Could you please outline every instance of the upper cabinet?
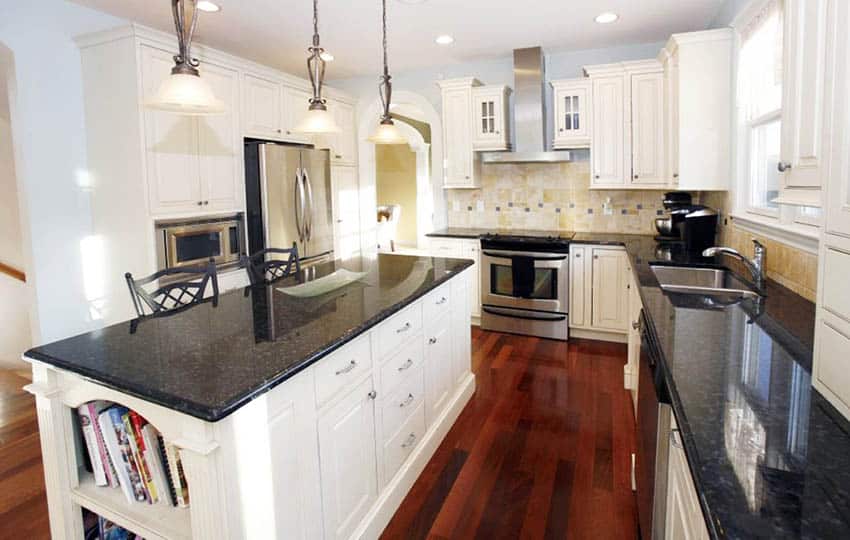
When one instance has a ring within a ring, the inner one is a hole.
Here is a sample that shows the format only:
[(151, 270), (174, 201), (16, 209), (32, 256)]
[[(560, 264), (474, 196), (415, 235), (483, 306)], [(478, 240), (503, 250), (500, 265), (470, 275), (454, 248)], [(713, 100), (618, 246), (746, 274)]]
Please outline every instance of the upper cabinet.
[(282, 93), (279, 83), (249, 74), (244, 74), (243, 79), (243, 97), (244, 101), (243, 114), (244, 132), (245, 136), (262, 139), (280, 139), (283, 133), (282, 122)]
[(316, 136), (316, 147), (329, 149), (331, 162), (335, 165), (357, 165), (357, 129), (353, 104), (335, 99), (327, 99), (328, 110), (341, 130), (339, 133)]
[(473, 99), (473, 88), (481, 85), (474, 78), (464, 78), (439, 81), (442, 94), (442, 112), (444, 149), (443, 166), (444, 188), (480, 188), (480, 162), (473, 149), (473, 138), (474, 130), (471, 124), (474, 116), (472, 109)]
[(481, 151), (499, 151), (510, 150), (509, 113), (509, 100), (510, 88), (506, 86), (481, 86), (472, 88), (472, 97), (473, 127), (474, 131), (473, 142), (473, 149)]
[(826, 56), (828, 0), (784, 0), (784, 50), (782, 132), (780, 160), (778, 166), (780, 173), (780, 196), (777, 202), (810, 206), (821, 206), (821, 183), (824, 172), (822, 139), (823, 133), (825, 86), (828, 80), (825, 76)]
[(625, 158), (627, 151), (625, 144), (626, 113), (624, 99), (624, 79), (622, 75), (596, 77), (592, 78), (593, 98), (593, 123), (591, 149), (591, 182), (592, 186), (622, 187), (626, 185)]
[(553, 126), (553, 148), (558, 149), (585, 148), (590, 146), (591, 140), (590, 119), (592, 112), (592, 85), (588, 79), (573, 79), (567, 80), (550, 81), (553, 88), (554, 119)]
[(311, 93), (301, 89), (290, 86), (283, 86), (283, 121), (282, 123), (283, 137), (286, 141), (309, 144), (314, 142), (313, 135), (295, 132), (294, 129), (308, 113), (309, 101), (312, 97)]
[(630, 75), (631, 109), (632, 184), (642, 184), (658, 186), (666, 183), (666, 173), (664, 127), (664, 78), (661, 70), (648, 73), (636, 73)]
[(673, 35), (658, 57), (664, 67), (665, 112), (663, 129), (667, 138), (665, 175), (668, 184), (680, 190), (727, 190), (732, 173), (731, 144), (733, 95), (732, 90), (732, 73), (733, 29), (721, 29)]

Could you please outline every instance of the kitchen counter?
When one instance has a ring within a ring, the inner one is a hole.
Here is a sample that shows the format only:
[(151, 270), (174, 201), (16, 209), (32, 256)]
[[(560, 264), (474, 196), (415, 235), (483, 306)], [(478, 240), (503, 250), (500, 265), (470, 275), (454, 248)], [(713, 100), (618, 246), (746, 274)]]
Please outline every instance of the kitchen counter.
[[(142, 319), (133, 332), (129, 321), (32, 349), (26, 353), (27, 357), (76, 373), (119, 391), (207, 421), (218, 421), (259, 395), (278, 385), (463, 271), (473, 263), (465, 260), (381, 254), (371, 258), (358, 258), (319, 265), (273, 285), (234, 290), (220, 295), (217, 307), (205, 302), (170, 316)], [(307, 298), (291, 296), (280, 289), (325, 276), (338, 269), (364, 273), (360, 279), (334, 291)]]

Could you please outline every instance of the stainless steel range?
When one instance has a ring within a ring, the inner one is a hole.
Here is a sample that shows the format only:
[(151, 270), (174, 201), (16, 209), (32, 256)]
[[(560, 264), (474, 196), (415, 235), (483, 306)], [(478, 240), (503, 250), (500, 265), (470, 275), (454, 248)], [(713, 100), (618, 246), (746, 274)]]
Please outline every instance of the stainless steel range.
[(568, 340), (568, 292), (569, 242), (575, 233), (555, 231), (512, 231), (506, 234), (489, 234), (482, 237), (481, 248), (482, 329), (536, 336), (553, 339)]

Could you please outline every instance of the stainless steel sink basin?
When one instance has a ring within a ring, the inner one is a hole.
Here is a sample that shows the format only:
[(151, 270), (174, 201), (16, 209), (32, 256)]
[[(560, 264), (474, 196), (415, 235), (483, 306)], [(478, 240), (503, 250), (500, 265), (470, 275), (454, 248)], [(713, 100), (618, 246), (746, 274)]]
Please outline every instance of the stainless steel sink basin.
[(662, 289), (673, 292), (708, 295), (717, 294), (754, 298), (760, 296), (749, 285), (726, 269), (697, 268), (677, 266), (651, 265), (652, 270), (656, 276)]

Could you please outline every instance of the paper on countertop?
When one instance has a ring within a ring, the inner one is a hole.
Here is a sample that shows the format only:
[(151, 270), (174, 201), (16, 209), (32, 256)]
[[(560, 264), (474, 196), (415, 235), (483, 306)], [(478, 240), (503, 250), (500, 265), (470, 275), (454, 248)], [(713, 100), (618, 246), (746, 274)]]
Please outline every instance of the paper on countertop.
[(340, 269), (318, 279), (289, 287), (280, 287), (276, 290), (288, 295), (301, 298), (306, 298), (318, 296), (334, 291), (361, 279), (367, 274), (364, 272), (355, 272), (344, 269)]

